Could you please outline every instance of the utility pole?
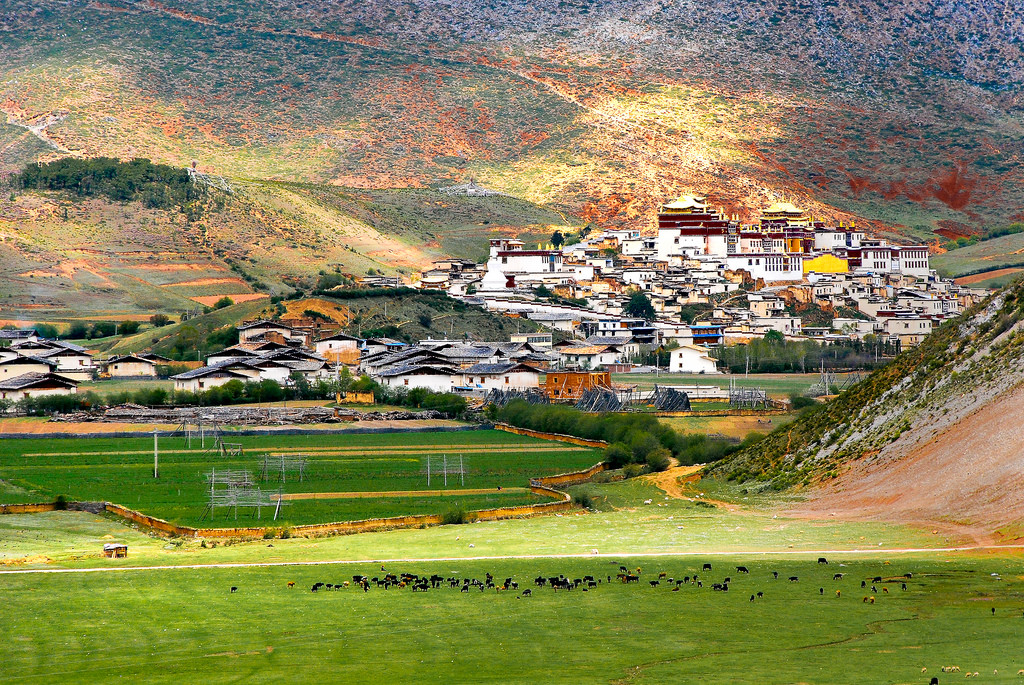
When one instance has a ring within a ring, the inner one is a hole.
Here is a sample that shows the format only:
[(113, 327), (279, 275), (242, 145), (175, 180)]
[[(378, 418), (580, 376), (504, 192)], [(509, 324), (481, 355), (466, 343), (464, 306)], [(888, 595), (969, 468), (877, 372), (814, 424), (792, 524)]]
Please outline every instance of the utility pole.
[(159, 478), (158, 462), (158, 432), (155, 428), (153, 432), (154, 442), (154, 478), (157, 479)]

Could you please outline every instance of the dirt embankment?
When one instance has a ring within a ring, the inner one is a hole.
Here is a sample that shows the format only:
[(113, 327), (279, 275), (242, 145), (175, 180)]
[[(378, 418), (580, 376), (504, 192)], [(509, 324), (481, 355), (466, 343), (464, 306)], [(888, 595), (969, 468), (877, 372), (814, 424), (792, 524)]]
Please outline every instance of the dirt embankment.
[(706, 465), (679, 466), (677, 460), (672, 459), (672, 467), (662, 472), (652, 473), (642, 478), (662, 490), (667, 495), (675, 499), (681, 499), (693, 502), (698, 501), (709, 503), (728, 511), (734, 511), (739, 508), (734, 504), (718, 500), (714, 500), (703, 497), (697, 497), (687, 494), (687, 484), (700, 482), (700, 472)]
[(808, 500), (789, 512), (799, 516), (881, 521), (914, 524), (948, 533), (959, 534), (978, 543), (1010, 542), (1024, 535), (1024, 388), (1019, 388), (996, 398), (928, 442), (913, 447), (906, 453), (859, 460), (837, 479), (808, 493)]

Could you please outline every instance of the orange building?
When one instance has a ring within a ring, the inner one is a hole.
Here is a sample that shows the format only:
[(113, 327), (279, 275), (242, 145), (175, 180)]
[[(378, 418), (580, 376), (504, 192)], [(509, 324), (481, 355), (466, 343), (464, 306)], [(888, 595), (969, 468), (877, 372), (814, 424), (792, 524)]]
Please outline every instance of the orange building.
[(582, 372), (572, 371), (574, 372), (549, 372), (546, 377), (545, 390), (549, 398), (553, 401), (578, 401), (584, 392), (596, 388), (603, 388), (612, 389), (610, 372), (604, 371)]

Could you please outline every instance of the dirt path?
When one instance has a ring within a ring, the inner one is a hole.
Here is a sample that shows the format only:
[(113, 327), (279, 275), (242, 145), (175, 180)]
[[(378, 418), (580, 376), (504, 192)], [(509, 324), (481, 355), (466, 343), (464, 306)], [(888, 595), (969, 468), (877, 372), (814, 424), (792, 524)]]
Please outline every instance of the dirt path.
[(666, 495), (675, 499), (680, 499), (693, 502), (706, 502), (727, 511), (734, 512), (742, 510), (737, 505), (724, 501), (690, 496), (684, 493), (686, 484), (699, 482), (700, 478), (699, 472), (707, 465), (680, 466), (677, 460), (673, 458), (671, 467), (664, 471), (643, 476), (644, 480), (664, 491)]
[(346, 499), (404, 497), (435, 497), (457, 495), (517, 494), (521, 494), (531, 492), (527, 487), (504, 487), (499, 490), (494, 488), (459, 489), (443, 490), (427, 490), (344, 492), (323, 492), (291, 493), (282, 495), (281, 499), (286, 501), (291, 500)]
[(953, 280), (958, 285), (969, 285), (1006, 275), (1018, 273), (1024, 270), (1020, 268), (1003, 268), (976, 274), (960, 277)]
[(805, 556), (809, 558), (833, 555), (878, 555), (969, 552), (990, 550), (997, 551), (1024, 550), (1024, 545), (974, 545), (968, 546), (937, 548), (890, 548), (883, 551), (878, 548), (857, 549), (777, 550), (754, 549), (746, 550), (716, 551), (593, 553), (502, 555), (455, 557), (413, 557), (397, 558), (262, 562), (240, 562), (151, 566), (22, 569), (0, 570), (0, 575), (11, 574), (39, 574), (149, 571), (192, 569), (220, 569), (343, 565), (366, 564), (373, 565), (395, 563), (424, 563), (556, 559), (608, 559), (655, 558), (774, 556)]

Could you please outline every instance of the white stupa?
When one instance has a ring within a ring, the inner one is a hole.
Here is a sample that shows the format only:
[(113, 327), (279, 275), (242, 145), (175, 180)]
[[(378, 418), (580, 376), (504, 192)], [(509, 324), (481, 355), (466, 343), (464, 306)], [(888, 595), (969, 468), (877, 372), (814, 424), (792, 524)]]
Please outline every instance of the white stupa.
[(497, 257), (491, 257), (487, 263), (487, 269), (485, 274), (482, 279), (478, 288), (478, 293), (507, 293), (509, 290), (507, 286), (507, 277), (503, 272), (500, 267)]

